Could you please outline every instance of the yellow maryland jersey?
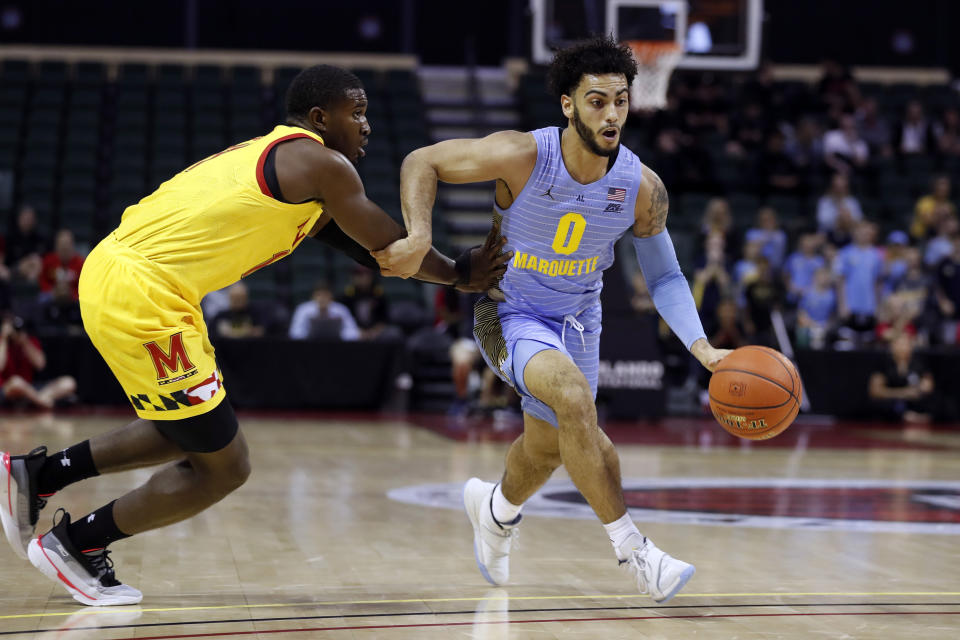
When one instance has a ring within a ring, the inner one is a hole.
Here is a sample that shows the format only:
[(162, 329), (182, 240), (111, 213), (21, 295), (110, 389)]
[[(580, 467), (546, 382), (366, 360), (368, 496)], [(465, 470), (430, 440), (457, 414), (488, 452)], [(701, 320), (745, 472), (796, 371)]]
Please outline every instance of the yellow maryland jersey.
[(194, 164), (164, 183), (153, 193), (125, 210), (120, 224), (111, 237), (155, 266), (175, 282), (182, 295), (190, 302), (197, 303), (206, 293), (226, 286), (253, 272), (286, 256), (305, 238), (322, 213), (321, 203), (287, 204), (273, 198), (263, 174), (264, 162), (271, 148), (280, 142), (297, 138), (311, 138), (323, 144), (319, 135), (301, 128), (280, 125), (267, 135), (238, 144)]

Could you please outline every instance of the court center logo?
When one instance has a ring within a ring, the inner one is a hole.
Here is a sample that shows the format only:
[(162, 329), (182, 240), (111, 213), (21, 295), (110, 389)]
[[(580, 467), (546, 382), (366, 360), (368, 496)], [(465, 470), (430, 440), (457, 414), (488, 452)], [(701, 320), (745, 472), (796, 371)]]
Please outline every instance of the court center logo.
[[(960, 482), (935, 481), (837, 480), (767, 478), (716, 478), (671, 478), (627, 479), (623, 481), (625, 499), (632, 518), (638, 522), (823, 531), (850, 531), (960, 535)], [(570, 482), (550, 482), (525, 504), (524, 515), (540, 517), (592, 519), (596, 517), (580, 493)], [(462, 509), (462, 484), (426, 484), (395, 489), (388, 492), (388, 497), (399, 502), (436, 508)]]

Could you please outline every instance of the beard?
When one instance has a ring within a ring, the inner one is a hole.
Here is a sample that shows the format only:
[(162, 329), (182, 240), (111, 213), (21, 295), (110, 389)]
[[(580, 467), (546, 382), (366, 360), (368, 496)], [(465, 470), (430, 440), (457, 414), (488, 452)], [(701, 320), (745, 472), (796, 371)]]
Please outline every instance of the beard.
[(604, 157), (610, 157), (616, 155), (619, 150), (619, 143), (613, 148), (608, 150), (601, 147), (596, 140), (596, 134), (590, 130), (587, 126), (580, 118), (578, 109), (574, 104), (573, 122), (575, 130), (589, 150), (596, 155)]

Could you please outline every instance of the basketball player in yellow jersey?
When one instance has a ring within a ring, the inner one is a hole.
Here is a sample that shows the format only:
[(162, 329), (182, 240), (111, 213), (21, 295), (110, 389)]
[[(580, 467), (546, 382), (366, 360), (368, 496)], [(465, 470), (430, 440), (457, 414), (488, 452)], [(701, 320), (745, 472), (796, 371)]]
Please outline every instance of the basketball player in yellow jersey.
[[(188, 167), (124, 213), (121, 224), (89, 254), (80, 278), (80, 303), (86, 331), (122, 385), (139, 418), (129, 425), (47, 456), (45, 446), (23, 456), (0, 455), (0, 519), (13, 549), (87, 605), (135, 604), (143, 598), (141, 592), (117, 580), (106, 548), (114, 541), (185, 519), (217, 502), (244, 483), (250, 472), (247, 446), (225, 391), (199, 306), (202, 297), (288, 255), (309, 235), (315, 235), (369, 265), (377, 265), (369, 254), (407, 236), (403, 229), (366, 197), (354, 164), (361, 158), (370, 128), (365, 117), (367, 101), (362, 85), (355, 75), (337, 67), (317, 66), (305, 70), (292, 81), (287, 97), (287, 121), (265, 136), (241, 143)], [(65, 511), (50, 531), (31, 541), (40, 511), (53, 493), (72, 483), (96, 475), (174, 461), (140, 487), (74, 522)], [(499, 243), (492, 233), (486, 245), (463, 255), (455, 262), (428, 248), (416, 276), (432, 282), (454, 284), (467, 291), (484, 291), (505, 269)], [(377, 254), (395, 274), (412, 275), (390, 255), (410, 261), (402, 242), (390, 252)], [(417, 227), (411, 226), (409, 244), (421, 251)]]

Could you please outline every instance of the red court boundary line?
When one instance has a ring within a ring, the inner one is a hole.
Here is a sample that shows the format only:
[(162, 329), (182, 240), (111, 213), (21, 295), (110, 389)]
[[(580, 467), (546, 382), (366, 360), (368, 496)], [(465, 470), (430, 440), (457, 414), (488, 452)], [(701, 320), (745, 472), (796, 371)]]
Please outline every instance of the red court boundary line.
[(222, 637), (247, 635), (329, 631), (420, 628), (507, 624), (575, 622), (586, 622), (688, 619), (764, 617), (856, 616), (899, 615), (960, 615), (960, 611), (921, 611), (917, 612), (831, 612), (789, 613), (725, 614), (709, 614), (670, 616), (642, 616), (620, 617), (574, 618), (482, 621), (435, 623), (345, 626), (339, 627), (320, 627), (289, 629), (277, 629), (154, 636), (132, 636), (115, 640), (169, 640), (193, 638)]

